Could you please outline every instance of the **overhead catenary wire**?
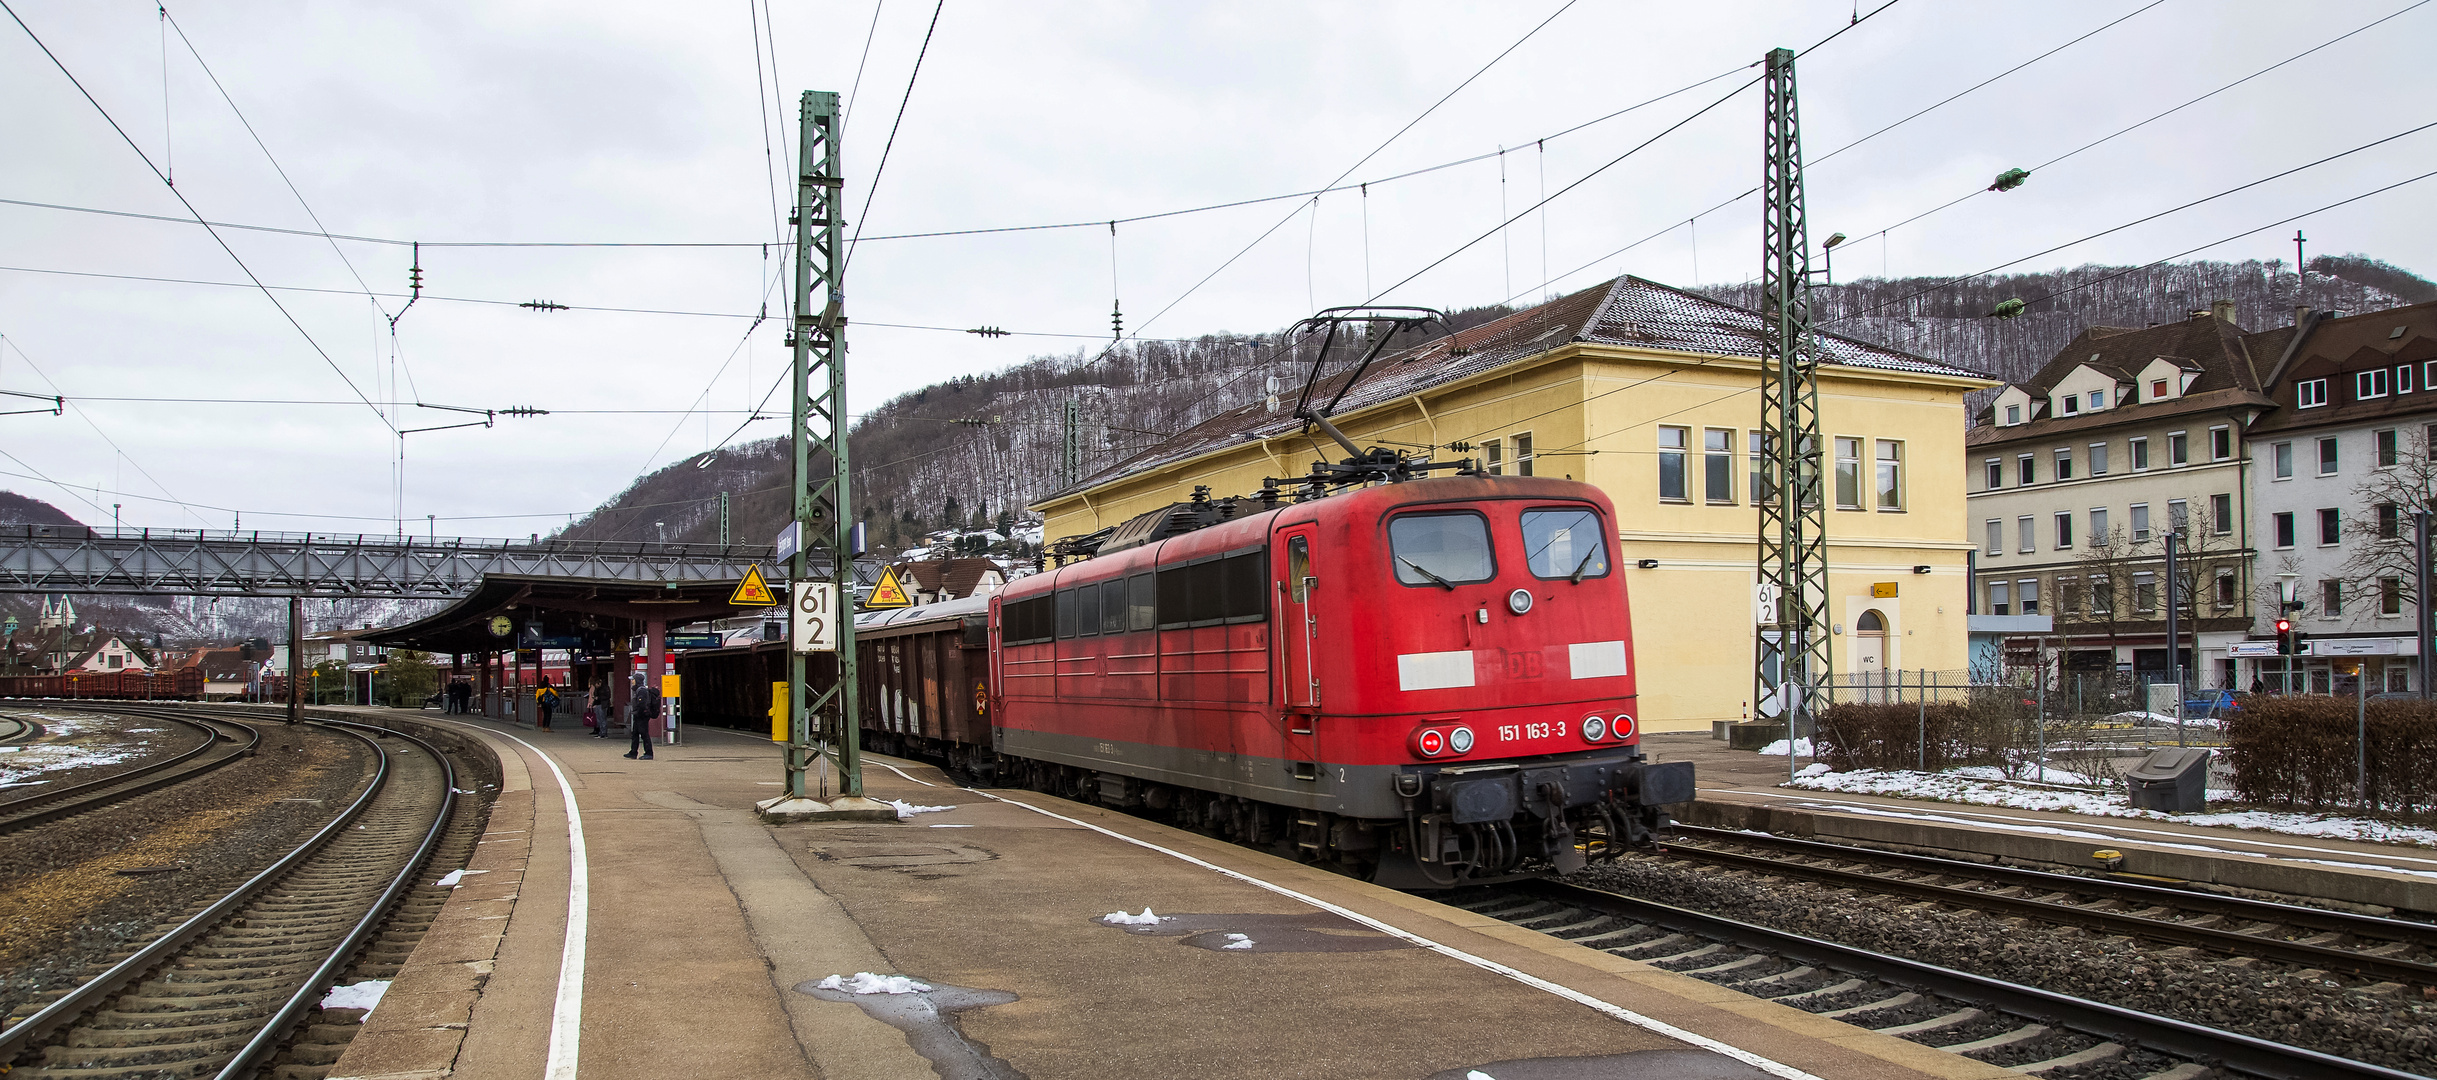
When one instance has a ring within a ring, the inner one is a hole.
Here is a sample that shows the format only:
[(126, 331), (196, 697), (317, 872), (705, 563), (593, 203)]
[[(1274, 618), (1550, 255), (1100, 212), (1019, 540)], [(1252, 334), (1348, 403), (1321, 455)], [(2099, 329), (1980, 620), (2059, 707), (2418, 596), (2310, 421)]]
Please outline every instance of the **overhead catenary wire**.
[[(7, 13), (131, 149), (199, 223), (202, 216), (181, 191), (169, 184), (166, 175), (41, 39), (4, 0), (0, 0), (0, 10)], [(396, 427), (355, 384), (269, 288), (264, 287), (252, 270), (217, 231), (207, 224), (203, 227), (306, 342), (384, 424), (394, 435)]]
[(937, 0), (934, 11), (908, 78), (899, 108), (867, 188), (864, 204), (855, 221), (855, 232), (841, 261), (841, 276), (851, 262), (858, 245), (894, 145), (944, 8), (945, 0)]
[[(164, 495), (176, 498), (174, 494), (139, 462), (126, 452), (75, 399), (70, 396), (25, 352), (20, 344), (6, 335), (0, 335), (0, 344), (17, 354), (18, 358), (57, 395), (59, 400), (68, 407), (74, 409), (80, 419), (111, 448), (117, 459), (135, 468), (138, 473)], [(348, 401), (338, 404), (352, 406)]]

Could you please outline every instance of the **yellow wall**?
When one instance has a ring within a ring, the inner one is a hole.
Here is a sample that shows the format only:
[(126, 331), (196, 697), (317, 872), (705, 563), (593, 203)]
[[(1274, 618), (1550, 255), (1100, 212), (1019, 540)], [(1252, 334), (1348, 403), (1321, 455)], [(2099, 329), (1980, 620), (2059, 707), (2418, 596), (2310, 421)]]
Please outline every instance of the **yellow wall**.
[[(1747, 434), (1759, 423), (1758, 367), (1755, 361), (1576, 344), (1412, 397), (1334, 418), (1358, 445), (1427, 445), (1533, 436), (1536, 475), (1583, 479), (1604, 488), (1618, 508), (1622, 563), (1634, 607), (1642, 716), (1646, 731), (1689, 730), (1744, 717), (1751, 694), (1758, 517), (1748, 498)], [(1967, 667), (1964, 592), (1966, 556), (1972, 548), (1964, 513), (1963, 395), (1980, 381), (1823, 367), (1821, 413), (1825, 435), (1861, 437), (1866, 458), (1880, 438), (1903, 441), (1905, 506), (1900, 512), (1829, 510), (1830, 617), (1846, 631), (1834, 636), (1837, 674), (1853, 671), (1854, 624), (1865, 610), (1877, 609), (1888, 626), (1884, 660), (1890, 668), (1955, 670)], [(1301, 436), (1241, 445), (1039, 504), (1049, 541), (1092, 532), (1187, 497), (1197, 483), (1220, 495), (1257, 492), (1263, 477), (1301, 476), (1321, 452)], [(1699, 441), (1710, 426), (1735, 432), (1734, 502), (1712, 505), (1701, 499)], [(1659, 429), (1663, 424), (1689, 427), (1691, 504), (1659, 499)], [(1897, 598), (1871, 599), (1872, 584), (1895, 582)]]

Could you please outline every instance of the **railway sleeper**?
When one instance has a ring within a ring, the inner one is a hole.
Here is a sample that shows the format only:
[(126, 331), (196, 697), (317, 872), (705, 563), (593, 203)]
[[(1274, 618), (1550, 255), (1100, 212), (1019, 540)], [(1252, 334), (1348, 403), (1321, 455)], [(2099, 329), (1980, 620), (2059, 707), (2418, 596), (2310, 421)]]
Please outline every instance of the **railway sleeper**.
[(81, 1026), (72, 1030), (60, 1045), (72, 1049), (146, 1048), (169, 1049), (214, 1045), (228, 1037), (251, 1038), (252, 1033), (259, 1030), (259, 1017), (241, 1016), (218, 1023), (185, 1025), (174, 1027), (111, 1027)]

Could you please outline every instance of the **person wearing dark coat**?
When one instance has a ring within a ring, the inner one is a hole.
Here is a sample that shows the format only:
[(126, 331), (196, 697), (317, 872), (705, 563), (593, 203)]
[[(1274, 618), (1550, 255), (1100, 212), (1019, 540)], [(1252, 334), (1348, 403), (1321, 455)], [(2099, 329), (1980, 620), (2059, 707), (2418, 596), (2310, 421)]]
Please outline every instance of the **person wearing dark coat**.
[(652, 721), (661, 715), (662, 702), (657, 688), (651, 685), (649, 679), (638, 679), (629, 709), (630, 749), (622, 756), (652, 760), (654, 748), (651, 731)]

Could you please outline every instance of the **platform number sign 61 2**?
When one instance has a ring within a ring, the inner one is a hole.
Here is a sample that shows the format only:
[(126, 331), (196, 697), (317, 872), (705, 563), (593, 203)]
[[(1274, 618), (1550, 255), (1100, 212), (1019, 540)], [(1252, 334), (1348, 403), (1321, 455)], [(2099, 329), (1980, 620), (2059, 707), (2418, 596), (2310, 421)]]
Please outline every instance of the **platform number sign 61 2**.
[(793, 583), (791, 590), (791, 638), (793, 649), (799, 652), (835, 652), (837, 648), (837, 622), (839, 617), (836, 585), (825, 582)]

